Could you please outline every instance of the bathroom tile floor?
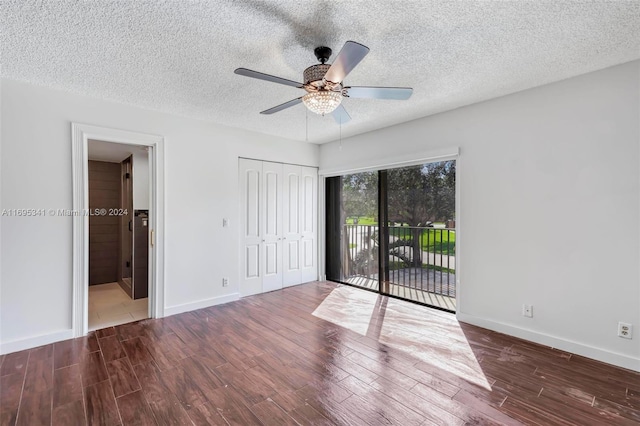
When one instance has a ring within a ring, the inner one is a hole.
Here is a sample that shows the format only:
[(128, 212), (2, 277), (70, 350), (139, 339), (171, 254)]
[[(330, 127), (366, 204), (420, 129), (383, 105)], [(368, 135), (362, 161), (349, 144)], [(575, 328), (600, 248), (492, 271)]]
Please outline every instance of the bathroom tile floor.
[(134, 300), (130, 298), (122, 288), (116, 283), (109, 283), (89, 286), (89, 331), (91, 331), (148, 318), (148, 298)]

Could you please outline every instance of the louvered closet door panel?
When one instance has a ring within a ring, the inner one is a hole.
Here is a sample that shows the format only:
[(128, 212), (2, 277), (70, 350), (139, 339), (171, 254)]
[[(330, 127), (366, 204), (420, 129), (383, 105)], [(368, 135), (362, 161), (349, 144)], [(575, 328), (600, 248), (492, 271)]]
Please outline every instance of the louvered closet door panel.
[(262, 161), (239, 159), (239, 173), (241, 205), (240, 204), (242, 225), (241, 248), (240, 259), (241, 263), (240, 288), (241, 295), (245, 296), (262, 292), (262, 270), (261, 251), (262, 239), (261, 234), (262, 222), (261, 218), (262, 202)]
[(283, 275), (283, 285), (288, 286), (301, 283), (301, 260), (300, 256), (301, 244), (300, 219), (301, 171), (301, 166), (287, 165), (283, 165)]
[(318, 277), (317, 270), (317, 190), (318, 180), (316, 168), (306, 167), (301, 167), (300, 190), (300, 225), (301, 241), (300, 248), (301, 282), (315, 281)]
[(263, 185), (262, 189), (263, 199), (263, 203), (262, 226), (263, 230), (262, 239), (263, 251), (262, 288), (263, 292), (281, 289), (283, 277), (282, 268), (282, 188), (282, 164), (276, 163), (263, 162)]

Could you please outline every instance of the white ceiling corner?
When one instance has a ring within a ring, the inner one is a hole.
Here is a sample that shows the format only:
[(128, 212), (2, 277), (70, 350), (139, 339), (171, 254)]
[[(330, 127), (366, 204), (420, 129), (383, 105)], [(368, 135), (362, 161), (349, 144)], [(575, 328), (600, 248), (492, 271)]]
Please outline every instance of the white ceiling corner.
[(147, 153), (148, 151), (147, 147), (143, 146), (132, 145), (117, 143), (95, 140), (90, 139), (88, 142), (88, 159), (95, 161), (112, 162), (119, 163), (136, 153)]
[(300, 82), (303, 69), (317, 62), (313, 53), (314, 46), (328, 45), (336, 54), (348, 39), (367, 45), (372, 51), (346, 79), (347, 85), (406, 86), (415, 88), (410, 101), (347, 99), (343, 101), (353, 120), (342, 126), (342, 137), (346, 137), (422, 117), (640, 58), (640, 1), (470, 1), (446, 2), (435, 0), (306, 1), (288, 0), (271, 1), (251, 0), (196, 2), (148, 0), (99, 0), (80, 2), (73, 0), (0, 0), (2, 76), (146, 108), (201, 119), (303, 142), (308, 132), (309, 141), (319, 143), (337, 139), (341, 130), (331, 117), (315, 116), (300, 105), (267, 117), (258, 112), (302, 95), (299, 89), (234, 75), (234, 68), (244, 67)]

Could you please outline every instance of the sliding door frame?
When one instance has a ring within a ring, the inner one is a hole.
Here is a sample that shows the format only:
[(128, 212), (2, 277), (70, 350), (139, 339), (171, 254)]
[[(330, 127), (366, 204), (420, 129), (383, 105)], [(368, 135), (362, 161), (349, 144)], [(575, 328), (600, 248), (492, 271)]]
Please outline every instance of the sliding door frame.
[[(320, 168), (318, 179), (319, 184), (318, 221), (318, 228), (323, 232), (318, 234), (318, 253), (325, 253), (327, 245), (326, 240), (326, 195), (325, 191), (327, 178), (369, 171), (383, 171), (379, 174), (378, 185), (378, 197), (379, 227), (381, 233), (386, 233), (380, 238), (379, 263), (380, 269), (379, 276), (384, 276), (384, 281), (379, 279), (378, 291), (356, 286), (343, 282), (341, 284), (352, 286), (402, 300), (407, 300), (390, 294), (388, 286), (389, 282), (388, 256), (382, 255), (384, 247), (388, 241), (388, 224), (386, 182), (386, 170), (401, 168), (437, 162), (452, 160), (456, 160), (455, 191), (456, 252), (456, 316), (462, 312), (463, 300), (463, 290), (460, 285), (463, 272), (461, 234), (462, 236), (461, 190), (462, 186), (460, 177), (462, 168), (460, 151), (459, 147), (453, 147), (408, 155), (404, 155), (390, 158), (386, 161), (379, 161), (375, 159), (365, 160), (353, 167), (347, 166), (328, 168)], [(319, 264), (320, 280), (326, 280), (326, 256)], [(413, 301), (415, 303), (430, 307), (437, 310), (450, 311), (439, 307)]]
[(387, 177), (387, 169), (378, 171), (378, 226), (379, 234), (378, 243), (379, 247), (378, 252), (378, 265), (379, 269), (378, 278), (378, 292), (388, 296), (390, 292), (389, 267), (388, 242), (389, 244), (388, 194)]

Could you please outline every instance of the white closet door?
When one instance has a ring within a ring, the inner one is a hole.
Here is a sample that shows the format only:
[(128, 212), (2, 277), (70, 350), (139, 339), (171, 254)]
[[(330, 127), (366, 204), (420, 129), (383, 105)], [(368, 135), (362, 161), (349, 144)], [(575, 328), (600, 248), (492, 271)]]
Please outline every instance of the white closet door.
[(317, 267), (317, 188), (318, 182), (317, 169), (309, 167), (301, 167), (300, 190), (300, 224), (301, 242), (300, 246), (301, 282), (308, 282), (317, 280), (318, 276)]
[(317, 169), (313, 168), (252, 160), (240, 159), (239, 166), (242, 229), (241, 246), (241, 262), (240, 291), (242, 296), (271, 291), (317, 279), (317, 227)]
[(261, 234), (262, 222), (261, 214), (262, 206), (262, 171), (263, 163), (260, 161), (241, 159), (239, 163), (239, 176), (240, 184), (242, 232), (241, 243), (241, 271), (239, 287), (242, 297), (262, 292), (262, 277), (261, 242), (262, 238)]
[(300, 219), (301, 171), (301, 167), (292, 165), (285, 164), (283, 167), (283, 275), (283, 286), (289, 286), (301, 283), (301, 240), (302, 236), (300, 227), (301, 223)]
[(262, 244), (263, 248), (262, 291), (265, 292), (281, 289), (283, 280), (282, 265), (282, 186), (282, 164), (276, 163), (263, 162), (262, 213)]

